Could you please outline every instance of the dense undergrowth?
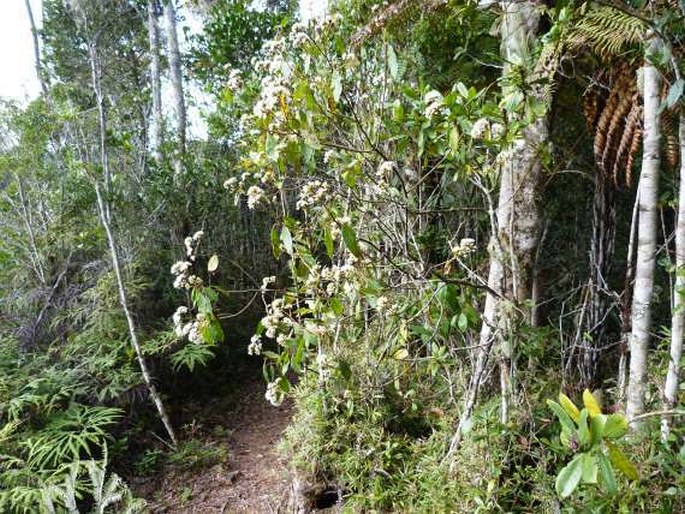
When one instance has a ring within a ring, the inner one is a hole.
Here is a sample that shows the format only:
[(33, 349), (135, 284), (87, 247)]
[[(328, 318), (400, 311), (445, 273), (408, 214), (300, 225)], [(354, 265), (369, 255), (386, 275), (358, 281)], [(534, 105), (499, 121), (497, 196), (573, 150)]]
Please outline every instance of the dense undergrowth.
[[(606, 179), (596, 168), (592, 132), (578, 104), (591, 78), (609, 89), (617, 59), (638, 61), (642, 46), (633, 36), (644, 20), (574, 1), (538, 5), (527, 21), (537, 29), (520, 61), (503, 55), (510, 12), (468, 1), (392, 2), (338, 0), (323, 18), (300, 22), (289, 1), (256, 12), (243, 0), (219, 0), (203, 11), (205, 30), (191, 41), (185, 78), (199, 81), (214, 98), (207, 138), (181, 143), (171, 135), (176, 119), (168, 115), (165, 143), (152, 153), (149, 140), (152, 66), (145, 12), (162, 8), (155, 2), (120, 0), (76, 6), (57, 0), (45, 0), (42, 40), (47, 92), (25, 108), (7, 104), (2, 120), (7, 143), (0, 157), (0, 209), (5, 236), (0, 242), (0, 504), (2, 512), (140, 512), (146, 509), (120, 478), (153, 475), (166, 466), (192, 471), (227, 459), (225, 446), (201, 448), (201, 440), (225, 435), (221, 423), (207, 415), (207, 404), (228, 410), (245, 375), (264, 359), (265, 399), (276, 405), (292, 396), (295, 414), (281, 447), (307, 506), (316, 503), (310, 491), (334, 491), (343, 512), (682, 512), (685, 508), (685, 451), (681, 401), (667, 410), (671, 431), (662, 438), (659, 415), (678, 275), (670, 239), (676, 227), (677, 185), (674, 174), (663, 181), (659, 206), (663, 233), (653, 305), (654, 331), (645, 390), (648, 411), (639, 430), (629, 430), (617, 370), (626, 354), (631, 292), (631, 219), (636, 188), (623, 178)], [(529, 295), (521, 300), (514, 294), (525, 265), (511, 245), (514, 229), (497, 231), (504, 177), (525, 153), (526, 141), (543, 119), (549, 122), (548, 137), (527, 156), (539, 165), (541, 179), (530, 202), (542, 210)], [(124, 278), (120, 286), (110, 265), (103, 211), (94, 189), (104, 184)], [(676, 64), (682, 36), (669, 8), (660, 6), (661, 31), (671, 37)], [(150, 399), (157, 389), (180, 439), (174, 449)], [(674, 117), (683, 86), (674, 77), (662, 109)], [(506, 286), (487, 279), (497, 258), (505, 261)], [(114, 172), (107, 183), (97, 148), (104, 149)], [(141, 375), (140, 361), (147, 362), (153, 380)], [(659, 63), (666, 77), (673, 72), (669, 59)], [(496, 297), (496, 322), (486, 306)], [(133, 317), (122, 310), (122, 288)], [(109, 126), (97, 114), (104, 104)], [(138, 353), (131, 333), (142, 341)]]

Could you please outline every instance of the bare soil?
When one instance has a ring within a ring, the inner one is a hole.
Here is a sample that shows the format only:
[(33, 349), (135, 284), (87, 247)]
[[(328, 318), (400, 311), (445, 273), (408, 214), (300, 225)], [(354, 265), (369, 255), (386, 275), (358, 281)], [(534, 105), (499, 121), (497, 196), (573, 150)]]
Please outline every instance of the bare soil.
[(290, 484), (287, 463), (278, 457), (276, 447), (291, 418), (291, 407), (287, 403), (277, 408), (270, 405), (264, 398), (264, 384), (257, 379), (252, 379), (243, 384), (237, 402), (230, 411), (217, 413), (217, 405), (211, 407), (213, 417), (220, 415), (220, 425), (225, 436), (205, 436), (205, 445), (226, 445), (228, 452), (228, 460), (206, 468), (192, 471), (181, 471), (170, 466), (153, 477), (137, 480), (132, 484), (136, 495), (146, 498), (152, 513), (215, 514), (244, 513), (265, 514), (279, 512)]

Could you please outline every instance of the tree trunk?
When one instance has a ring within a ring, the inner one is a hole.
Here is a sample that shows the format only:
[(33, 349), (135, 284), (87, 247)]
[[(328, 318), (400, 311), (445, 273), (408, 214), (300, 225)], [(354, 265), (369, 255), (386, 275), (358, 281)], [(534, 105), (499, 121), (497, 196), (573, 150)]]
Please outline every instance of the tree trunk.
[[(501, 290), (494, 289), (519, 307), (531, 299), (535, 258), (540, 234), (540, 217), (536, 203), (536, 194), (542, 172), (541, 151), (548, 138), (547, 117), (543, 115), (524, 128), (521, 138), (514, 142), (509, 149), (509, 156), (502, 166), (497, 214), (497, 243), (502, 249), (490, 255), (492, 260), (501, 260), (500, 266), (504, 272)], [(540, 15), (535, 2), (505, 2), (503, 6), (501, 53), (505, 63), (503, 72), (505, 77), (515, 71), (515, 66), (531, 70), (531, 57), (536, 41)], [(510, 323), (511, 308), (500, 305), (495, 308), (496, 325), (501, 327), (499, 350), (500, 378), (502, 393), (501, 422), (508, 423), (510, 399), (513, 393), (514, 367), (514, 351), (512, 338), (507, 327)], [(544, 102), (540, 86), (533, 85), (530, 93), (536, 102)], [(503, 86), (504, 97), (512, 92), (511, 86)], [(484, 335), (489, 338), (490, 329), (484, 329)]]
[[(99, 217), (106, 234), (119, 294), (120, 303), (128, 325), (130, 339), (136, 355), (146, 387), (157, 409), (160, 418), (174, 446), (178, 443), (165, 408), (153, 382), (138, 340), (135, 322), (130, 311), (115, 239), (111, 227), (111, 210), (108, 198), (110, 191), (106, 188), (104, 196), (98, 181), (96, 179), (95, 188)], [(110, 187), (110, 174), (107, 141), (106, 143), (107, 123), (101, 79), (101, 64), (98, 58), (96, 45), (92, 41), (89, 45), (89, 54), (92, 77), (92, 86), (95, 93), (98, 113), (98, 124), (100, 148), (100, 162), (103, 172), (105, 187)]]
[(592, 234), (590, 254), (590, 276), (588, 288), (588, 309), (583, 331), (590, 337), (582, 337), (580, 341), (582, 359), (580, 368), (584, 387), (594, 389), (599, 358), (604, 344), (605, 322), (608, 314), (609, 306), (607, 300), (607, 286), (606, 279), (610, 271), (614, 253), (615, 211), (613, 197), (614, 190), (608, 178), (603, 173), (597, 173), (595, 177), (595, 188), (593, 198), (593, 213)]
[[(651, 306), (653, 291), (657, 236), (657, 207), (660, 158), (660, 134), (659, 117), (660, 95), (660, 76), (655, 66), (646, 61), (644, 67), (644, 122), (642, 167), (639, 188), (639, 212), (635, 282), (631, 317), (632, 321), (632, 329), (630, 345), (629, 379), (627, 393), (627, 416), (630, 421), (644, 412), (647, 374), (647, 352), (650, 339), (651, 321)], [(650, 45), (649, 52), (654, 52), (656, 44), (654, 40)], [(634, 424), (635, 429), (639, 423)]]
[(181, 171), (182, 166), (181, 159), (186, 150), (186, 131), (187, 125), (186, 110), (184, 100), (182, 69), (180, 53), (177, 34), (176, 17), (176, 13), (173, 0), (166, 0), (164, 7), (164, 13), (166, 24), (169, 68), (172, 88), (173, 100), (175, 113), (177, 154), (175, 161), (176, 171)]
[[(450, 460), (459, 447), (464, 428), (469, 423), (492, 350), (497, 341), (502, 402), (501, 409), (501, 422), (508, 423), (514, 376), (513, 343), (510, 336), (511, 318), (515, 311), (524, 312), (519, 307), (531, 299), (535, 261), (540, 234), (540, 218), (536, 204), (536, 194), (542, 171), (540, 152), (548, 137), (547, 116), (541, 116), (529, 124), (523, 131), (522, 136), (508, 149), (509, 157), (502, 167), (500, 177), (500, 189), (496, 214), (491, 212), (490, 262), (487, 293), (483, 313), (479, 347), (476, 351), (475, 364), (462, 413), (446, 458)], [(501, 2), (504, 13), (501, 28), (501, 53), (505, 63), (503, 75), (511, 74), (514, 66), (529, 70), (534, 67), (533, 75), (547, 74), (546, 62), (531, 63), (532, 51), (536, 44), (539, 15), (535, 1)], [(536, 101), (543, 102), (541, 86), (533, 85), (530, 93)], [(503, 91), (505, 96), (512, 90), (504, 86)], [(527, 309), (528, 322), (533, 310)]]
[[(673, 306), (671, 336), (670, 359), (664, 389), (663, 410), (671, 410), (676, 406), (679, 382), (679, 367), (682, 356), (682, 348), (685, 329), (685, 219), (685, 113), (681, 113), (679, 127), (680, 157), (680, 170), (678, 216), (675, 236), (676, 254), (676, 280), (673, 292)], [(665, 415), (662, 419), (662, 438), (665, 443), (669, 436), (671, 427), (669, 417)]]
[(25, 5), (31, 29), (32, 36), (36, 75), (41, 87), (43, 94), (47, 96), (48, 89), (44, 74), (43, 74), (39, 40), (38, 33), (31, 5), (30, 0), (25, 0)]
[(148, 0), (148, 32), (150, 52), (150, 78), (152, 98), (152, 104), (151, 121), (149, 134), (150, 142), (150, 146), (153, 158), (158, 163), (161, 159), (160, 147), (162, 143), (162, 123), (163, 121), (162, 114), (160, 60), (159, 26), (157, 17), (158, 13), (157, 8), (158, 4), (157, 0)]

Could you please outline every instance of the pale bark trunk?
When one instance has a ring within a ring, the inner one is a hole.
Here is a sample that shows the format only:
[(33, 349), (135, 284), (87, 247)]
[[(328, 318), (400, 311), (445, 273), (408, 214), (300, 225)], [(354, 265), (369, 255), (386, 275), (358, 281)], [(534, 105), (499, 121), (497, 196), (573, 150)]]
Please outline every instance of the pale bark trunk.
[[(644, 67), (644, 122), (642, 167), (639, 188), (639, 211), (637, 253), (634, 293), (631, 318), (632, 326), (630, 350), (629, 379), (627, 393), (627, 418), (631, 420), (643, 413), (647, 378), (647, 357), (651, 326), (651, 305), (653, 294), (657, 231), (657, 207), (660, 158), (660, 136), (659, 117), (660, 95), (660, 78), (658, 70), (647, 61)], [(635, 429), (639, 423), (634, 424)]]
[(638, 186), (631, 219), (624, 286), (621, 303), (621, 327), (620, 352), (618, 368), (617, 392), (617, 403), (622, 410), (625, 406), (627, 383), (627, 366), (631, 328), (632, 289), (635, 270), (634, 264), (635, 258), (635, 250), (637, 235), (637, 227), (639, 207), (639, 196), (640, 186)]
[[(509, 157), (502, 167), (500, 181), (500, 192), (497, 216), (498, 232), (496, 236), (503, 252), (501, 265), (504, 272), (504, 290), (498, 291), (520, 307), (531, 299), (535, 258), (540, 234), (540, 217), (536, 203), (536, 193), (542, 171), (540, 153), (548, 138), (547, 117), (542, 115), (524, 129), (522, 137), (509, 148)], [(539, 14), (535, 2), (503, 2), (502, 40), (501, 51), (504, 62), (504, 75), (511, 73), (513, 66), (529, 67), (532, 50), (536, 44), (536, 34), (539, 22)], [(502, 309), (496, 308), (498, 325), (503, 326), (500, 341), (500, 380), (502, 391), (501, 422), (508, 423), (510, 399), (513, 393), (513, 382), (515, 378), (513, 341), (506, 326), (508, 317), (503, 314)], [(542, 92), (537, 85), (529, 93), (539, 102), (543, 102)], [(512, 91), (506, 86), (502, 91), (506, 95)], [(497, 254), (490, 257), (498, 260)]]
[(159, 163), (161, 156), (160, 147), (162, 143), (162, 111), (161, 88), (160, 61), (159, 26), (157, 16), (157, 0), (148, 0), (148, 33), (150, 52), (150, 78), (152, 101), (152, 106), (150, 130), (150, 145), (153, 158)]
[[(118, 255), (117, 247), (111, 226), (111, 210), (108, 198), (110, 190), (105, 189), (105, 197), (96, 179), (95, 188), (99, 217), (106, 234), (113, 267), (115, 274), (121, 307), (126, 318), (131, 342), (137, 357), (145, 385), (156, 407), (159, 416), (174, 446), (178, 443), (165, 408), (153, 382), (138, 340), (136, 328), (132, 314), (129, 310), (127, 296)], [(100, 140), (100, 163), (102, 167), (105, 186), (107, 189), (110, 184), (110, 174), (108, 154), (108, 148), (106, 140), (107, 122), (101, 79), (101, 64), (98, 59), (96, 45), (92, 42), (89, 46), (89, 54), (92, 76), (92, 86), (95, 93), (98, 113), (98, 125)]]
[[(673, 294), (673, 308), (671, 334), (670, 359), (664, 389), (663, 410), (669, 411), (676, 406), (679, 381), (679, 372), (685, 328), (685, 212), (685, 113), (681, 113), (679, 126), (680, 160), (679, 201), (677, 223), (675, 236), (676, 254), (676, 279)], [(671, 422), (669, 416), (663, 416), (661, 429), (663, 442), (667, 441), (671, 428)]]
[[(502, 167), (496, 221), (492, 220), (492, 234), (490, 244), (490, 263), (488, 283), (491, 292), (487, 293), (483, 313), (479, 347), (476, 353), (476, 362), (462, 413), (447, 455), (450, 460), (459, 447), (465, 426), (469, 423), (491, 352), (497, 341), (502, 402), (501, 409), (501, 422), (508, 423), (514, 378), (514, 362), (509, 319), (515, 309), (531, 299), (536, 253), (540, 236), (540, 218), (536, 204), (536, 192), (542, 172), (540, 152), (548, 137), (547, 117), (543, 116), (531, 123), (523, 132), (522, 137), (509, 148), (509, 157)], [(500, 2), (504, 14), (501, 30), (501, 51), (504, 62), (504, 76), (510, 73), (513, 65), (530, 69), (530, 57), (536, 42), (539, 17), (535, 2), (526, 1), (518, 2)], [(530, 93), (539, 101), (543, 101), (541, 92), (536, 85)], [(534, 73), (546, 73), (544, 66)], [(533, 309), (527, 311), (529, 318)], [(505, 95), (511, 91), (504, 89)]]
[(184, 155), (186, 148), (186, 137), (187, 119), (184, 98), (182, 68), (180, 52), (177, 33), (176, 14), (173, 0), (166, 0), (164, 7), (164, 14), (166, 23), (169, 69), (171, 81), (174, 107), (175, 112), (177, 153), (178, 153), (176, 166), (178, 172), (180, 169), (180, 159)]
[(48, 88), (42, 69), (42, 63), (40, 51), (40, 47), (38, 33), (31, 5), (30, 0), (25, 0), (26, 9), (29, 20), (32, 35), (35, 64), (36, 75), (41, 87), (43, 94), (47, 96)]

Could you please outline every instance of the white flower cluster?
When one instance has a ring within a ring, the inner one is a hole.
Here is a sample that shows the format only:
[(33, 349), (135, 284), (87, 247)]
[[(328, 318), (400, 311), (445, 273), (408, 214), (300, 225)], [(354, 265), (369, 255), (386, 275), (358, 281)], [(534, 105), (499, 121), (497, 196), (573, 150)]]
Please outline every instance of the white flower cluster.
[(330, 197), (330, 187), (328, 183), (319, 180), (315, 180), (307, 183), (303, 186), (300, 195), (300, 197), (296, 204), (296, 209), (301, 210), (306, 207), (321, 205), (327, 202)]
[(504, 136), (505, 132), (504, 126), (498, 123), (490, 123), (490, 121), (484, 118), (477, 119), (472, 126), (470, 134), (471, 138), (475, 140), (481, 140), (490, 139), (495, 140), (500, 139)]
[(228, 89), (232, 92), (236, 92), (240, 90), (244, 85), (240, 70), (236, 69), (232, 69), (229, 74), (226, 85)]
[(266, 195), (264, 190), (260, 187), (256, 185), (253, 185), (248, 188), (247, 193), (247, 204), (249, 209), (253, 209), (261, 203), (266, 199)]
[(274, 276), (267, 276), (269, 277), (265, 277), (262, 279), (262, 283), (260, 289), (262, 293), (264, 293), (268, 290), (269, 286), (270, 285), (275, 283), (276, 281), (276, 277)]
[(290, 334), (293, 322), (287, 315), (284, 300), (281, 298), (277, 298), (267, 305), (267, 315), (262, 318), (261, 322), (266, 330), (265, 335), (270, 338), (274, 339), (277, 338), (279, 331), (286, 331)]
[(205, 316), (199, 312), (193, 320), (186, 321), (189, 312), (187, 307), (183, 306), (179, 306), (172, 317), (174, 325), (174, 332), (179, 337), (187, 337), (189, 341), (195, 344), (200, 344), (203, 340), (201, 333), (201, 328), (202, 324), (205, 320)]
[(466, 257), (471, 254), (476, 250), (476, 243), (474, 239), (470, 238), (462, 238), (458, 245), (454, 245), (450, 248), (454, 257), (459, 258)]
[(424, 113), (424, 116), (429, 119), (433, 118), (436, 114), (440, 114), (445, 115), (448, 113), (446, 108), (444, 106), (444, 100), (443, 95), (439, 92), (435, 90), (431, 90), (425, 94), (424, 98), (424, 102), (426, 105)]
[(186, 254), (189, 259), (194, 262), (196, 258), (197, 249), (201, 240), (205, 233), (201, 230), (196, 232), (193, 236), (189, 236), (185, 238), (184, 242), (186, 250)]
[(173, 264), (170, 270), (171, 274), (175, 276), (174, 284), (174, 288), (179, 289), (191, 289), (195, 287), (201, 287), (203, 283), (202, 279), (198, 276), (191, 273), (193, 264), (196, 259), (198, 246), (201, 240), (204, 235), (204, 231), (198, 231), (192, 236), (186, 237), (184, 243), (188, 260), (184, 261), (179, 261)]
[(255, 334), (251, 338), (250, 343), (247, 350), (248, 355), (260, 355), (262, 350), (262, 342), (261, 337)]
[(381, 181), (385, 181), (389, 179), (393, 172), (396, 168), (396, 163), (392, 161), (383, 161), (378, 167), (376, 171), (376, 178)]
[(316, 363), (318, 367), (319, 376), (323, 381), (328, 380), (331, 376), (335, 367), (335, 363), (327, 354), (323, 352), (318, 352), (316, 359)]
[(279, 380), (277, 380), (269, 383), (266, 390), (265, 397), (272, 405), (277, 407), (281, 405), (283, 401), (283, 397), (279, 390), (278, 384)]
[(302, 22), (296, 22), (291, 26), (291, 30), (289, 36), (289, 40), (293, 48), (298, 48), (304, 44), (309, 38), (307, 31), (307, 26)]
[(334, 295), (341, 283), (346, 283), (346, 281), (353, 273), (355, 269), (352, 263), (349, 261), (342, 265), (335, 265), (328, 267), (321, 268), (320, 275), (322, 281), (327, 282), (325, 288), (326, 293), (330, 296)]

